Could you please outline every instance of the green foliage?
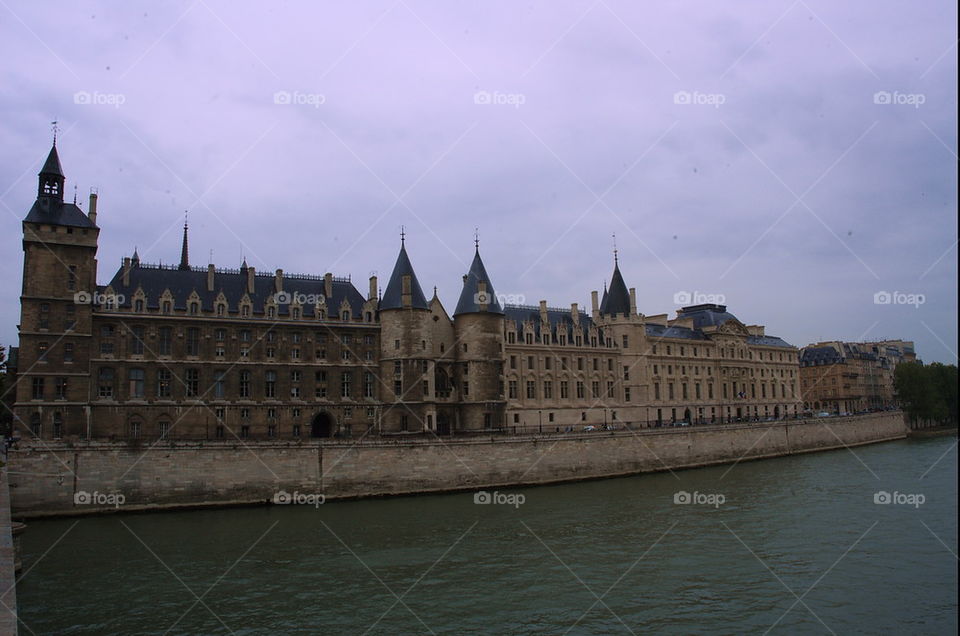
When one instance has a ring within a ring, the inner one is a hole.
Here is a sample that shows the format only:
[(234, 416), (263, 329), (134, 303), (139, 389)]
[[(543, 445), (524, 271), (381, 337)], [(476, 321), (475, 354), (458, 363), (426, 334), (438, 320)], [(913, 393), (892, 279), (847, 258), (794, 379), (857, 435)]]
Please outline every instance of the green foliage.
[(958, 421), (958, 368), (954, 365), (946, 365), (935, 363), (925, 366), (920, 363), (903, 363), (896, 367), (894, 380), (896, 389), (903, 407), (911, 421), (932, 421), (944, 424)]

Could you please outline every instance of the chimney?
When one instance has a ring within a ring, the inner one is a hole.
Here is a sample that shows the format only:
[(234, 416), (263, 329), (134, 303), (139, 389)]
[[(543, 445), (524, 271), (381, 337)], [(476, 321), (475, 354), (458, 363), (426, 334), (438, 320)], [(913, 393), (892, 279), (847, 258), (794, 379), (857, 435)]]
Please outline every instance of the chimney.
[(332, 299), (333, 295), (333, 277), (332, 273), (327, 272), (324, 276), (324, 293), (328, 301)]
[(599, 309), (598, 292), (594, 290), (591, 292), (591, 296), (592, 314), (595, 320), (599, 316)]
[(252, 294), (255, 292), (255, 268), (251, 266), (247, 268), (247, 293)]
[(377, 297), (377, 276), (370, 276), (369, 283), (368, 300), (375, 300)]
[(571, 314), (574, 324), (579, 324), (579, 311), (577, 303), (571, 303)]
[(213, 264), (208, 264), (207, 279), (207, 291), (210, 292), (214, 291), (215, 267)]
[(630, 315), (634, 317), (637, 313), (636, 290), (635, 288), (629, 288), (630, 304)]
[(94, 191), (90, 192), (89, 202), (88, 217), (91, 222), (96, 226), (97, 214), (97, 207), (98, 193)]
[(131, 266), (131, 260), (128, 256), (123, 258), (122, 277), (122, 283), (125, 287), (129, 286), (130, 282), (130, 277), (129, 277)]
[(283, 269), (277, 269), (275, 273), (275, 292), (279, 293), (283, 291)]

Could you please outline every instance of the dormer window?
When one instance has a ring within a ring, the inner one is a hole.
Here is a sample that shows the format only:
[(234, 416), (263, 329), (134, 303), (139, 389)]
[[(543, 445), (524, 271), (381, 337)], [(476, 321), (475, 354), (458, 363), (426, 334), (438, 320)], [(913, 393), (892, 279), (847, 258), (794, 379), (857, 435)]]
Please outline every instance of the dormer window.
[(192, 315), (197, 315), (199, 312), (199, 303), (195, 302), (191, 302), (189, 306), (189, 313)]
[(166, 314), (170, 314), (172, 311), (172, 303), (169, 301), (164, 301), (162, 304), (162, 313)]
[(143, 312), (144, 310), (144, 303), (142, 299), (137, 299), (134, 306), (136, 312)]

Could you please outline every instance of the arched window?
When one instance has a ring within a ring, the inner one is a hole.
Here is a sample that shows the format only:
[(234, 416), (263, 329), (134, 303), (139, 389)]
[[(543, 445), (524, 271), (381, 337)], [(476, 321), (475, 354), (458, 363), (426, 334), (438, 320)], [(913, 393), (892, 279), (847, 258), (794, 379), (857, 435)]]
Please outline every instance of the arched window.
[(141, 299), (137, 299), (135, 302), (135, 311), (138, 312), (143, 312), (144, 310), (144, 301)]
[(33, 412), (30, 417), (30, 431), (32, 435), (38, 438), (42, 437), (41, 419), (41, 415), (37, 412)]
[(173, 313), (172, 312), (172, 303), (169, 301), (164, 301), (162, 304), (162, 313), (167, 314)]
[(350, 319), (350, 311), (346, 310), (345, 309), (342, 313), (341, 319), (345, 321), (349, 321)]
[(189, 308), (189, 312), (191, 315), (195, 315), (199, 313), (199, 303), (197, 302), (191, 302)]
[(218, 316), (224, 316), (226, 313), (226, 305), (222, 303), (218, 303), (216, 311)]

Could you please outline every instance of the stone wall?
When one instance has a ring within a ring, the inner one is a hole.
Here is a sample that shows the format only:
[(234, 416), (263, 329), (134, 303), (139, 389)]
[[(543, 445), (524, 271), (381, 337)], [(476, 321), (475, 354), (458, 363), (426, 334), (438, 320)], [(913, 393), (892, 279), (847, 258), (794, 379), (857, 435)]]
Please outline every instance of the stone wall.
[(901, 412), (886, 412), (854, 417), (755, 424), (644, 430), (640, 432), (602, 432), (516, 437), (489, 437), (449, 440), (370, 440), (330, 442), (180, 443), (133, 448), (125, 444), (95, 442), (81, 445), (25, 444), (10, 452), (10, 490), (14, 516), (23, 517), (159, 508), (245, 504), (271, 501), (278, 491), (323, 495), (329, 499), (537, 484), (658, 471), (815, 451), (904, 438), (907, 432)]

